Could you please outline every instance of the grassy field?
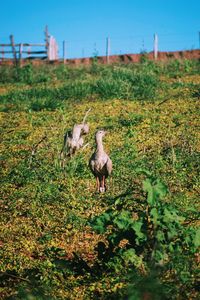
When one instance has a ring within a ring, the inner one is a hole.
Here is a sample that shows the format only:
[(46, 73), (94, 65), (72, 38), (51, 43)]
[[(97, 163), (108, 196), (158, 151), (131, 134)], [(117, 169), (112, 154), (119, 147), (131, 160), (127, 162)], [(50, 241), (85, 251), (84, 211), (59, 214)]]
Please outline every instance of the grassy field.
[[(199, 173), (199, 159), (200, 141), (199, 130), (200, 64), (194, 61), (173, 61), (163, 64), (150, 62), (144, 57), (140, 64), (131, 65), (99, 66), (95, 61), (91, 67), (46, 66), (34, 68), (30, 65), (20, 68), (0, 67), (1, 158), (0, 271), (0, 299), (7, 299), (141, 299), (198, 299), (198, 270), (199, 258), (197, 250), (200, 244), (198, 227)], [(108, 192), (100, 195), (95, 192), (95, 180), (88, 167), (88, 161), (94, 150), (94, 134), (100, 127), (109, 131), (104, 140), (105, 148), (113, 162), (113, 173), (108, 182)], [(81, 122), (85, 113), (91, 107), (88, 119), (90, 130), (84, 141), (89, 144), (61, 167), (59, 156), (66, 130), (71, 129), (75, 123)]]

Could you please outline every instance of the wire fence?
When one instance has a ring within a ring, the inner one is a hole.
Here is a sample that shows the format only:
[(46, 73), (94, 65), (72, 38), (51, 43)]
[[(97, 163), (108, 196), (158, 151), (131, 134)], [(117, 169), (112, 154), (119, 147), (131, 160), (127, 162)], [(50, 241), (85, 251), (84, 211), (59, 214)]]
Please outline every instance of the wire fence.
[[(57, 41), (58, 50), (58, 54), (56, 57), (60, 59), (70, 59), (112, 55), (132, 54), (150, 52), (154, 50), (155, 46), (155, 35), (141, 35), (113, 36), (102, 38), (98, 38), (94, 40), (88, 37), (84, 39), (70, 39), (61, 40)], [(190, 32), (182, 34), (175, 33), (157, 34), (157, 51), (179, 51), (199, 49), (200, 47), (200, 32)], [(5, 48), (0, 46), (0, 58), (8, 59), (13, 58), (12, 51), (6, 53)], [(29, 58), (31, 55), (31, 50), (29, 46), (24, 46), (24, 53), (20, 53), (23, 55), (23, 58)], [(8, 43), (8, 37), (0, 37), (0, 42)], [(39, 51), (39, 48), (35, 48), (35, 52)], [(107, 43), (109, 38), (109, 44)]]
[[(114, 55), (149, 52), (153, 51), (154, 47), (154, 35), (133, 35), (131, 36), (110, 36), (110, 49), (109, 54)], [(75, 58), (81, 58), (99, 56), (105, 56), (107, 51), (107, 37), (103, 38), (94, 40), (96, 41), (91, 41), (90, 39), (80, 40), (71, 40), (65, 39), (65, 57), (70, 59)], [(200, 48), (200, 32), (192, 32), (185, 34), (178, 34), (174, 33), (170, 34), (158, 34), (158, 51), (163, 51), (192, 50)], [(58, 41), (59, 49), (59, 57), (62, 58), (63, 54), (62, 45), (63, 41)]]

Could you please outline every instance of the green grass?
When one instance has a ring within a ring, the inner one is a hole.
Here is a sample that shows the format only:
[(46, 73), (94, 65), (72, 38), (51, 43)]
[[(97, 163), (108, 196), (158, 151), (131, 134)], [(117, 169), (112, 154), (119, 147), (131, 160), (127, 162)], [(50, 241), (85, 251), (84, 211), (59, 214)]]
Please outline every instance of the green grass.
[[(1, 150), (1, 196), (0, 233), (0, 299), (140, 299), (150, 294), (154, 299), (175, 299), (196, 299), (198, 291), (196, 246), (199, 242), (194, 230), (199, 224), (197, 220), (199, 184), (199, 152), (200, 148), (198, 131), (199, 121), (199, 63), (194, 61), (171, 62), (167, 64), (156, 64), (145, 60), (140, 64), (132, 65), (102, 66), (95, 63), (90, 67), (44, 66), (37, 69), (31, 66), (17, 70), (10, 68), (0, 68)], [(108, 191), (102, 195), (95, 194), (95, 181), (88, 167), (88, 161), (94, 150), (94, 134), (98, 128), (104, 128), (109, 132), (104, 140), (105, 148), (113, 162), (113, 174), (108, 183)], [(65, 131), (72, 128), (73, 124), (81, 121), (85, 113), (91, 106), (91, 111), (88, 117), (90, 132), (85, 138), (85, 143), (89, 142), (89, 146), (79, 152), (61, 168), (59, 158)], [(111, 223), (107, 231), (95, 232), (91, 222), (99, 218), (105, 223), (108, 217)], [(175, 237), (169, 250), (169, 242), (166, 238), (161, 246), (163, 235), (155, 226), (159, 216), (163, 233), (168, 230)], [(141, 240), (141, 244), (134, 246), (133, 235), (127, 237), (123, 230), (128, 228), (129, 235), (130, 225), (138, 236), (147, 235), (146, 242)], [(165, 197), (156, 196), (158, 217), (154, 206), (146, 210), (148, 205), (153, 205), (147, 196), (151, 189), (152, 184), (155, 196), (164, 190)], [(149, 184), (141, 169), (151, 172)], [(135, 219), (142, 222), (141, 232), (135, 224)], [(166, 219), (172, 215), (176, 216), (172, 222)], [(155, 177), (163, 184), (157, 186)], [(164, 266), (160, 262), (160, 254), (164, 262)], [(104, 254), (109, 250), (107, 261)], [(154, 244), (153, 239), (162, 238)], [(176, 249), (172, 254), (172, 248)], [(147, 259), (152, 255), (153, 259)]]

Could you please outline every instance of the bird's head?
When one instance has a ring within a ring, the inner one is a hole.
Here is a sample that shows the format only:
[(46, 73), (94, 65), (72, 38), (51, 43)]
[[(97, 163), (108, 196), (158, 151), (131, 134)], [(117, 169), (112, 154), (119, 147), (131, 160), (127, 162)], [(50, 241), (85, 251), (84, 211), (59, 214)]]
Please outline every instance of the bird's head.
[(89, 125), (87, 124), (83, 124), (82, 130), (82, 134), (88, 134), (89, 132)]
[(98, 130), (96, 133), (96, 139), (102, 138), (106, 133), (106, 131), (104, 130)]

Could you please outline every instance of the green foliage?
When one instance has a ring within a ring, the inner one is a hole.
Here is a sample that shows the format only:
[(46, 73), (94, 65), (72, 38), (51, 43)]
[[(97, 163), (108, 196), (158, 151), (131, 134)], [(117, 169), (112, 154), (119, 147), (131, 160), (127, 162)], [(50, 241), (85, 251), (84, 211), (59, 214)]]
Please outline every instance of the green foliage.
[(198, 86), (195, 86), (193, 92), (192, 93), (193, 97), (195, 97), (200, 98), (200, 85), (196, 85)]
[(141, 170), (141, 172), (144, 172), (148, 177), (143, 183), (143, 189), (147, 194), (147, 203), (151, 206), (155, 206), (159, 200), (163, 200), (167, 193), (167, 187), (158, 179), (151, 176), (149, 172)]
[(32, 65), (27, 65), (21, 68), (17, 67), (16, 70), (16, 75), (17, 81), (22, 82), (29, 84), (32, 84), (33, 82), (33, 69)]
[(141, 54), (140, 61), (140, 63), (145, 64), (143, 63), (148, 63), (149, 61), (149, 59), (146, 51), (143, 51), (139, 54)]
[(102, 78), (97, 81), (95, 91), (100, 97), (105, 99), (109, 98), (128, 99), (139, 99), (144, 100), (153, 99), (155, 96), (159, 86), (159, 80), (156, 75), (156, 74), (146, 68), (143, 69), (138, 72), (124, 67), (122, 68), (118, 67), (109, 74), (106, 79)]
[[(161, 267), (160, 274), (166, 271), (169, 267), (173, 265), (174, 271), (178, 277), (178, 281), (190, 284), (191, 272), (191, 262), (182, 266), (180, 262), (187, 258), (187, 261), (197, 251), (199, 244), (198, 231), (191, 227), (185, 227), (184, 222), (185, 218), (171, 205), (165, 202), (164, 198), (167, 194), (167, 188), (163, 183), (148, 172), (149, 171), (142, 171), (147, 177), (143, 182), (143, 189), (146, 194), (146, 200), (143, 204), (142, 210), (132, 211), (123, 210), (123, 201), (120, 205), (120, 200), (117, 200), (114, 207), (101, 215), (92, 219), (90, 223), (92, 227), (96, 232), (101, 234), (106, 233), (106, 242), (102, 251), (99, 247), (99, 258), (106, 264), (107, 268), (111, 271), (119, 272), (125, 265), (127, 270), (139, 270), (142, 268), (153, 270)], [(141, 295), (141, 291), (139, 287), (134, 285), (130, 299), (134, 297)], [(189, 274), (186, 277), (182, 274)], [(123, 240), (126, 243), (123, 245)], [(154, 295), (159, 295), (159, 292)], [(152, 276), (149, 277), (153, 280)]]
[(40, 99), (37, 99), (32, 101), (29, 106), (29, 110), (37, 111), (46, 110), (52, 111), (63, 107), (63, 103), (60, 101), (50, 98), (44, 98)]
[(162, 283), (158, 278), (158, 274), (154, 271), (150, 271), (150, 274), (149, 274), (145, 276), (141, 276), (133, 271), (130, 276), (131, 278), (132, 284), (129, 285), (128, 290), (128, 300), (138, 300), (143, 299), (147, 297), (151, 299), (159, 300), (166, 299), (172, 299), (171, 297), (172, 293), (169, 292), (172, 292), (168, 290), (167, 286)]
[(137, 74), (133, 80), (132, 82), (133, 86), (133, 93), (135, 98), (138, 99), (145, 99), (143, 100), (149, 99), (153, 99), (156, 95), (156, 91), (157, 93), (159, 85), (159, 81), (158, 79), (154, 74), (148, 73), (146, 74)]
[(134, 113), (130, 113), (132, 114), (129, 114), (129, 117), (125, 119), (121, 118), (119, 120), (120, 124), (123, 126), (127, 127), (136, 126), (142, 122), (144, 118), (142, 115), (138, 115)]
[[(37, 111), (45, 109), (50, 110), (55, 110), (65, 105), (60, 101), (73, 100), (79, 101), (81, 100), (97, 96), (102, 99), (109, 99), (113, 98), (124, 99), (136, 99), (144, 100), (153, 99), (160, 88), (159, 81), (154, 64), (150, 63), (144, 64), (142, 68), (138, 70), (138, 67), (132, 68), (119, 67), (101, 66), (94, 62), (91, 67), (87, 69), (81, 68), (72, 68), (61, 66), (55, 68), (51, 74), (45, 73), (45, 68), (40, 68), (39, 71), (31, 65), (26, 65), (20, 68), (10, 69), (10, 75), (9, 82), (16, 82), (23, 84), (34, 85), (34, 87), (24, 90), (20, 89), (16, 91), (11, 91), (7, 94), (1, 96), (0, 99), (4, 106), (0, 108), (3, 111), (15, 110), (17, 111), (31, 109)], [(45, 83), (51, 81), (56, 81), (62, 80), (63, 84), (54, 89), (47, 87)], [(2, 81), (4, 82), (4, 76), (9, 77), (7, 69), (2, 68)], [(43, 83), (43, 87), (38, 89), (37, 85), (39, 83)]]
[[(76, 68), (72, 68), (65, 66), (52, 67), (51, 73), (47, 72), (49, 67), (41, 66), (38, 70), (30, 64), (19, 68), (8, 68), (2, 67), (0, 70), (0, 81), (3, 83), (8, 82), (12, 83), (17, 82), (21, 84), (35, 85), (33, 87), (25, 90), (20, 89), (16, 91), (12, 91), (0, 97), (2, 104), (1, 111), (17, 110), (16, 111), (31, 109), (37, 111), (45, 109), (50, 110), (55, 110), (66, 105), (67, 100), (74, 100), (78, 101), (89, 98), (97, 97), (101, 99), (109, 99), (116, 98), (120, 99), (147, 100), (151, 100), (155, 98), (158, 92), (162, 87), (158, 76), (165, 70), (170, 76), (182, 76), (183, 73), (193, 73), (194, 65), (198, 68), (197, 63), (189, 61), (180, 62), (175, 60), (169, 63), (164, 67), (151, 61), (145, 59), (140, 65), (128, 66), (102, 66), (93, 61), (92, 67), (86, 68), (82, 67)], [(61, 82), (63, 83), (54, 89), (45, 86), (47, 82)], [(198, 95), (198, 90), (194, 89), (194, 96)], [(37, 83), (42, 83), (43, 87), (38, 88)]]
[(98, 80), (95, 87), (95, 92), (101, 97), (99, 98), (107, 99), (111, 98), (125, 99), (129, 98), (130, 92), (130, 84), (120, 79), (117, 80), (112, 78), (103, 78), (99, 80)]
[(14, 83), (15, 81), (15, 69), (13, 67), (5, 66), (0, 66), (0, 83)]
[[(31, 65), (20, 69), (0, 67), (1, 115), (1, 201), (0, 228), (0, 299), (72, 299), (138, 299), (144, 298), (161, 299), (195, 299), (198, 288), (197, 250), (200, 245), (198, 225), (199, 155), (199, 143), (197, 131), (198, 121), (198, 88), (199, 76), (187, 76), (197, 73), (197, 62), (191, 62), (180, 68), (178, 79), (172, 78), (177, 65), (172, 66), (169, 76), (166, 64), (145, 60), (139, 64), (119, 65), (101, 65), (94, 62), (92, 66), (80, 67), (45, 65), (37, 68)], [(94, 134), (97, 128), (106, 128), (109, 133), (104, 139), (105, 147), (113, 161), (113, 169), (112, 178), (108, 177), (106, 194), (95, 194), (95, 181), (88, 167), (88, 161), (94, 145)], [(62, 146), (64, 133), (82, 120), (85, 112), (90, 106), (92, 110), (88, 117), (90, 128), (90, 134), (84, 137), (85, 143), (89, 142), (89, 146), (79, 151), (61, 167), (59, 156)], [(151, 74), (159, 84), (153, 92), (155, 99), (159, 90), (159, 106), (156, 99), (152, 101), (137, 101), (137, 99), (149, 99), (143, 92), (144, 87), (151, 91)], [(135, 88), (141, 89), (136, 97)], [(169, 97), (166, 103), (165, 92)], [(152, 172), (143, 171), (144, 167)], [(17, 72), (21, 73), (17, 79)]]
[(186, 60), (172, 60), (166, 64), (165, 63), (164, 69), (166, 73), (170, 77), (175, 78), (182, 77), (184, 73), (185, 74), (198, 74), (200, 69), (200, 64), (198, 60), (190, 60), (184, 59)]

